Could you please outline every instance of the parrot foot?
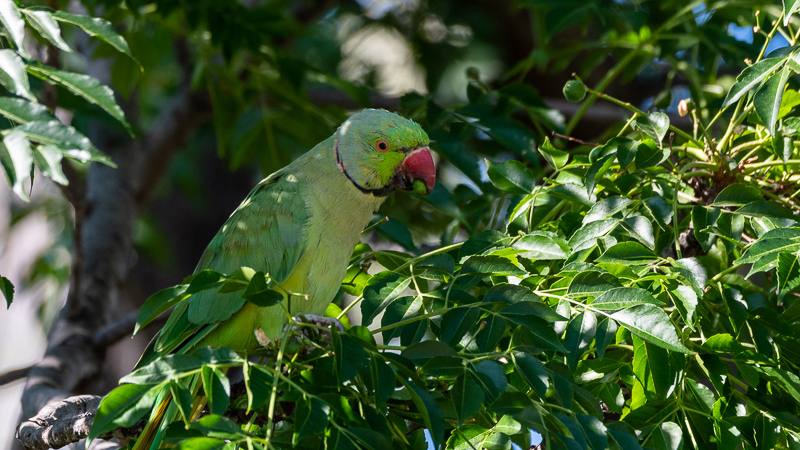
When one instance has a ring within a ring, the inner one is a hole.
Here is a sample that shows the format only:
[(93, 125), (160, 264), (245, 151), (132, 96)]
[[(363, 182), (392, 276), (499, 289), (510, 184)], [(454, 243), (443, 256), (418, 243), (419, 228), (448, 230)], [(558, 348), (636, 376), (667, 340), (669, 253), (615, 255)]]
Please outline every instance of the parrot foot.
[[(329, 330), (322, 330), (318, 328), (291, 324), (287, 325), (295, 335), (291, 337), (286, 352), (292, 354), (298, 352), (302, 347), (306, 348), (305, 352), (309, 353), (323, 341), (331, 341), (331, 336), (330, 327), (335, 327), (339, 332), (344, 332), (344, 328), (340, 321), (334, 318), (307, 314), (302, 314), (295, 317), (295, 322), (300, 323), (305, 323), (327, 328)], [(274, 340), (267, 339), (263, 336), (259, 336), (259, 330), (263, 335), (263, 331), (257, 329), (256, 337), (260, 344), (266, 347), (275, 344)]]
[(295, 318), (298, 322), (302, 322), (316, 325), (324, 327), (329, 327), (333, 326), (341, 332), (345, 332), (343, 325), (339, 320), (335, 318), (315, 315), (307, 314), (301, 314)]

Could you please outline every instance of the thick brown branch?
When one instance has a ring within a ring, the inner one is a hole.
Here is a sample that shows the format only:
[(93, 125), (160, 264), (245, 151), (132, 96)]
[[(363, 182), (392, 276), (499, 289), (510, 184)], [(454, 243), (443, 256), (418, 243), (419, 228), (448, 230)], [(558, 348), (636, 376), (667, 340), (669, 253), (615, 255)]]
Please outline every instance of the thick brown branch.
[(94, 415), (101, 400), (100, 396), (84, 395), (85, 396), (72, 397), (65, 400), (50, 404), (45, 407), (34, 417), (22, 423), (17, 430), (17, 437), (27, 450), (44, 450), (52, 448), (59, 448), (78, 441), (86, 437), (93, 421)]

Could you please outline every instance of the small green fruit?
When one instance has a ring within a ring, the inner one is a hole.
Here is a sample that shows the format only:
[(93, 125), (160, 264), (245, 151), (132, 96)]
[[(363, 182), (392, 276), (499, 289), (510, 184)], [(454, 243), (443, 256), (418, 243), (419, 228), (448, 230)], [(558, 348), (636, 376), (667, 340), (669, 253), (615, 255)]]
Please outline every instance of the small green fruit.
[(585, 97), (586, 93), (586, 87), (581, 81), (577, 80), (570, 80), (565, 84), (563, 89), (563, 93), (566, 99), (571, 102), (578, 102), (582, 101)]

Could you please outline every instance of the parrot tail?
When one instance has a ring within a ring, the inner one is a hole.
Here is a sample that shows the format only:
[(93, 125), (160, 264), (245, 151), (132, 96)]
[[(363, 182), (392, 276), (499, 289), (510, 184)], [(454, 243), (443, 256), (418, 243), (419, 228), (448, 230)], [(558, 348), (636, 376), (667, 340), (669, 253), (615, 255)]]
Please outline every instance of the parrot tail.
[[(170, 405), (172, 397), (171, 394), (167, 394), (154, 413), (150, 420), (145, 427), (132, 449), (133, 450), (150, 450), (153, 446), (157, 434), (161, 428), (162, 422)], [(158, 448), (159, 443), (154, 448)]]
[[(172, 394), (167, 392), (152, 415), (150, 419), (136, 442), (131, 450), (156, 450), (160, 448), (162, 443), (167, 425), (180, 417), (178, 410), (177, 405), (172, 402)], [(199, 390), (202, 384), (198, 375), (194, 375), (190, 382), (194, 399), (193, 406), (190, 415), (192, 421), (198, 419), (208, 401), (206, 395), (199, 395)], [(170, 419), (165, 421), (166, 417)]]

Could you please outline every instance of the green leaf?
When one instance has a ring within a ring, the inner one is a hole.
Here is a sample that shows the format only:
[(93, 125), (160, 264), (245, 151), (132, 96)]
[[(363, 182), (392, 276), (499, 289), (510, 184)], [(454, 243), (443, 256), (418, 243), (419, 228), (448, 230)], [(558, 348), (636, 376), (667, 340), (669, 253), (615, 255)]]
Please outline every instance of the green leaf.
[(30, 57), (24, 48), (25, 27), (25, 23), (15, 2), (10, 0), (0, 1), (0, 21), (10, 37), (16, 48), (18, 53), (27, 58)]
[(448, 345), (440, 341), (429, 340), (414, 344), (405, 348), (402, 352), (401, 355), (420, 367), (428, 361), (439, 356), (444, 356), (453, 357), (457, 355), (456, 351)]
[(219, 369), (204, 365), (201, 372), (204, 392), (208, 402), (210, 414), (223, 415), (228, 409), (230, 400), (230, 383), (228, 377)]
[(711, 206), (720, 207), (742, 206), (749, 203), (756, 202), (760, 202), (764, 200), (759, 190), (747, 184), (741, 183), (735, 183), (724, 188), (717, 196)]
[(201, 369), (203, 362), (194, 356), (183, 354), (172, 354), (158, 358), (151, 363), (134, 371), (120, 379), (120, 383), (147, 384), (155, 384), (181, 377), (190, 372)]
[(558, 338), (554, 329), (547, 321), (539, 317), (533, 316), (509, 316), (508, 319), (522, 326), (517, 328), (524, 336), (516, 336), (527, 341), (519, 344), (532, 345), (539, 349), (559, 351), (563, 353), (567, 352)]
[[(26, 71), (25, 65), (20, 57), (14, 50), (4, 49), (0, 51), (0, 84), (12, 93), (25, 98), (33, 102), (37, 101), (30, 89), (30, 85)], [(0, 2), (3, 5), (9, 2)]]
[(415, 385), (408, 382), (404, 379), (401, 380), (411, 394), (412, 400), (417, 409), (421, 413), (423, 420), (423, 424), (430, 430), (433, 441), (434, 448), (438, 447), (439, 443), (441, 443), (444, 437), (444, 416), (441, 409), (430, 394)]
[(628, 265), (644, 265), (657, 263), (660, 259), (649, 250), (637, 242), (629, 241), (627, 242), (621, 242), (614, 245), (604, 252), (596, 261), (598, 263), (614, 263)]
[(635, 167), (637, 171), (645, 168), (657, 166), (667, 159), (670, 154), (670, 150), (667, 148), (659, 148), (653, 140), (645, 139), (638, 144), (635, 159)]
[(480, 316), (480, 309), (473, 307), (459, 307), (450, 310), (443, 315), (441, 323), (441, 331), (439, 336), (441, 341), (451, 346), (456, 346), (471, 327), (475, 325)]
[(800, 9), (800, 0), (782, 0), (783, 6), (783, 25), (788, 26), (790, 20), (792, 15), (793, 14)]
[(679, 285), (672, 293), (676, 301), (674, 302), (685, 322), (694, 331), (694, 314), (698, 303), (698, 297), (693, 288), (683, 285)]
[(492, 352), (503, 337), (508, 327), (508, 321), (500, 316), (492, 315), (483, 320), (485, 324), (478, 332), (476, 336), (475, 343), (481, 352)]
[(657, 450), (679, 450), (683, 448), (683, 436), (681, 427), (673, 422), (662, 422), (659, 428), (655, 430), (651, 436), (651, 439), (653, 444)]
[(671, 260), (675, 271), (685, 278), (690, 282), (692, 287), (697, 294), (698, 298), (702, 298), (703, 293), (707, 280), (707, 274), (705, 269), (698, 259), (691, 257), (693, 258), (683, 258), (679, 260)]
[(0, 161), (6, 173), (9, 183), (14, 191), (22, 200), (27, 201), (29, 200), (27, 193), (25, 192), (24, 181), (30, 177), (34, 162), (33, 153), (30, 147), (30, 143), (25, 134), (17, 127), (3, 137), (2, 145), (0, 143)]
[(147, 385), (129, 384), (124, 384), (114, 389), (103, 398), (98, 408), (88, 436), (91, 441), (100, 435), (121, 427), (127, 427), (134, 424), (147, 413), (151, 410), (156, 399), (156, 395), (161, 392), (160, 388)]
[(568, 183), (555, 186), (547, 190), (547, 194), (554, 197), (563, 199), (575, 204), (591, 207), (596, 202), (596, 198), (594, 194), (588, 193), (586, 187), (576, 184)]
[(364, 298), (361, 305), (361, 310), (363, 317), (362, 325), (368, 326), (390, 303), (399, 297), (402, 293), (411, 283), (411, 279), (403, 275), (392, 272), (380, 272), (371, 278), (364, 290), (363, 294)]
[(192, 393), (185, 387), (173, 380), (169, 384), (173, 401), (177, 406), (181, 417), (187, 425), (189, 424), (193, 403)]
[(578, 298), (588, 296), (596, 297), (612, 289), (623, 286), (616, 277), (608, 273), (595, 271), (586, 271), (584, 272), (579, 272), (570, 282), (567, 293), (568, 297)]
[(242, 371), (244, 378), (247, 401), (247, 412), (260, 407), (267, 405), (272, 393), (272, 385), (273, 379), (272, 375), (259, 365), (255, 364), (245, 364)]
[(45, 106), (38, 103), (33, 103), (24, 99), (11, 97), (0, 97), (0, 114), (11, 120), (22, 124), (33, 121), (50, 121), (56, 119)]
[(13, 301), (14, 293), (15, 293), (15, 289), (13, 285), (6, 277), (0, 276), (0, 291), (3, 295), (6, 301), (7, 305), (7, 310)]
[(497, 256), (472, 256), (463, 263), (460, 272), (461, 275), (474, 274), (485, 274), (499, 276), (519, 276), (527, 274), (508, 259)]
[(568, 243), (561, 238), (554, 234), (550, 234), (540, 231), (535, 231), (522, 237), (512, 247), (519, 250), (526, 250), (518, 255), (520, 257), (533, 260), (561, 260), (566, 259), (571, 250), (570, 249)]
[(585, 85), (579, 80), (570, 80), (565, 83), (563, 89), (563, 93), (566, 99), (570, 102), (578, 102), (582, 101), (585, 97), (587, 91)]
[(541, 399), (545, 399), (546, 393), (549, 386), (549, 375), (544, 365), (538, 359), (531, 355), (515, 351), (512, 355), (514, 364), (516, 371), (534, 391)]
[(332, 333), (332, 341), (334, 353), (334, 371), (340, 384), (352, 379), (359, 373), (368, 362), (368, 357), (365, 349), (360, 341), (346, 334), (338, 333)]
[(34, 10), (22, 9), (29, 23), (40, 35), (46, 39), (56, 47), (63, 51), (72, 53), (71, 49), (61, 36), (61, 31), (59, 25), (48, 11), (40, 10)]
[(361, 427), (354, 427), (347, 430), (358, 442), (361, 448), (369, 450), (382, 450), (390, 447), (391, 444), (384, 435), (375, 430)]
[[(79, 27), (85, 32), (91, 36), (96, 37), (110, 45), (118, 51), (125, 54), (138, 63), (132, 54), (127, 41), (115, 31), (113, 25), (104, 19), (68, 13), (64, 11), (59, 10), (57, 11), (52, 11), (52, 17), (58, 21)], [(31, 10), (48, 11), (46, 8), (30, 8)]]
[(661, 196), (652, 196), (642, 202), (663, 231), (665, 229), (671, 224), (673, 211), (668, 202)]
[(451, 397), (454, 404), (459, 426), (481, 411), (485, 397), (480, 385), (467, 373), (458, 377), (450, 390)]
[[(381, 321), (382, 328), (404, 320), (409, 319), (419, 314), (423, 307), (423, 301), (421, 297), (401, 297), (390, 303), (387, 307)], [(426, 323), (423, 319), (419, 321), (410, 323), (402, 327), (396, 327), (382, 332), (384, 342), (388, 342), (395, 337), (400, 336), (405, 329), (413, 329), (411, 333), (416, 334), (417, 329)], [(409, 341), (402, 345), (410, 345)], [(427, 326), (421, 332), (427, 331)]]
[(627, 217), (620, 222), (625, 230), (635, 239), (643, 244), (652, 251), (655, 246), (656, 240), (653, 234), (653, 225), (643, 216), (635, 215)]
[(110, 115), (123, 125), (128, 132), (132, 134), (132, 129), (126, 120), (124, 113), (117, 103), (113, 92), (109, 87), (102, 84), (96, 79), (87, 75), (58, 70), (42, 65), (28, 65), (27, 69), (29, 73), (50, 83), (60, 85), (89, 102), (98, 106), (104, 110)]
[(689, 354), (692, 352), (682, 344), (670, 319), (660, 307), (649, 304), (641, 304), (615, 312), (611, 317), (634, 334), (644, 340), (658, 346), (670, 350)]
[(492, 183), (499, 189), (514, 194), (528, 194), (533, 191), (535, 184), (535, 178), (530, 170), (526, 168), (523, 164), (515, 160), (509, 160), (502, 163), (493, 162), (487, 159), (486, 163), (488, 167), (488, 175)]
[(734, 264), (738, 265), (754, 263), (763, 258), (768, 258), (771, 260), (777, 260), (779, 253), (783, 252), (792, 253), (800, 250), (800, 241), (782, 238), (762, 238), (750, 245), (740, 258), (734, 261)]
[(800, 284), (800, 260), (796, 254), (782, 252), (778, 254), (777, 274), (778, 280), (778, 301), (782, 301), (786, 294), (796, 289)]
[[(668, 117), (665, 113), (654, 111), (655, 112), (650, 112), (645, 116), (639, 116), (635, 118), (631, 125), (635, 129), (644, 135), (651, 138), (657, 142), (661, 143), (669, 128), (670, 122)], [(637, 167), (642, 168), (637, 162)]]
[(747, 93), (759, 86), (763, 80), (779, 67), (784, 64), (785, 59), (781, 58), (767, 58), (748, 67), (737, 77), (736, 81), (731, 88), (722, 105), (722, 108), (726, 108)]
[(566, 357), (569, 368), (574, 372), (580, 359), (585, 351), (589, 348), (596, 334), (597, 321), (595, 315), (590, 311), (584, 311), (568, 322), (563, 344), (567, 351)]
[(532, 401), (528, 396), (520, 392), (501, 392), (488, 408), (488, 411), (494, 413), (501, 415), (514, 415), (522, 412), (524, 409), (532, 406)]
[(179, 285), (164, 289), (150, 296), (140, 308), (136, 325), (132, 335), (137, 334), (139, 330), (147, 325), (161, 314), (173, 306), (181, 300), (189, 285)]
[(37, 146), (34, 150), (33, 156), (35, 164), (44, 175), (60, 185), (65, 186), (69, 184), (67, 179), (61, 168), (62, 154), (59, 149), (51, 145)]
[(602, 359), (608, 345), (614, 342), (618, 328), (617, 322), (609, 318), (604, 318), (599, 324), (597, 328), (597, 334), (595, 338), (598, 357), (598, 359)]
[[(567, 318), (555, 311), (550, 307), (539, 301), (519, 301), (508, 306), (503, 309), (500, 314), (520, 324), (534, 326), (532, 323), (527, 323), (529, 319), (543, 319), (552, 322), (568, 320)], [(509, 288), (519, 286), (505, 285)]]
[(704, 252), (708, 252), (711, 246), (716, 241), (716, 235), (704, 230), (716, 225), (722, 210), (716, 208), (711, 208), (700, 205), (695, 205), (692, 209), (692, 223), (694, 227), (694, 233), (695, 237), (700, 244)]
[(595, 245), (597, 238), (603, 237), (615, 229), (619, 223), (619, 219), (608, 219), (592, 222), (583, 226), (573, 234), (573, 235), (569, 240), (569, 244), (575, 252), (589, 248)]
[(208, 437), (198, 437), (183, 441), (175, 447), (175, 450), (222, 450), (226, 446), (226, 442), (220, 439)]
[(777, 384), (785, 391), (792, 396), (795, 402), (800, 402), (800, 378), (795, 374), (789, 371), (783, 369), (770, 367), (760, 367), (757, 369), (773, 382)]
[(569, 159), (569, 154), (566, 152), (555, 148), (546, 136), (544, 142), (538, 147), (538, 151), (546, 161), (553, 169), (558, 170), (565, 166)]
[(763, 217), (795, 220), (796, 216), (793, 215), (792, 211), (773, 201), (756, 201), (745, 205), (733, 212), (734, 214), (738, 214), (750, 217)]
[(296, 402), (296, 408), (294, 414), (294, 427), (293, 444), (296, 444), (306, 438), (323, 432), (328, 424), (327, 406), (319, 398), (313, 398), (302, 399)]
[(778, 114), (782, 100), (785, 87), (791, 72), (789, 66), (784, 66), (778, 73), (768, 79), (766, 83), (757, 91), (754, 97), (754, 103), (755, 109), (762, 121), (766, 126), (771, 136), (775, 136), (775, 125), (778, 118)]
[(262, 272), (259, 271), (254, 274), (241, 297), (249, 302), (261, 307), (268, 307), (280, 304), (284, 298), (283, 294), (269, 288), (267, 284), (266, 275)]
[(632, 202), (630, 199), (618, 196), (612, 196), (598, 202), (592, 206), (583, 219), (583, 224), (587, 224), (598, 220), (602, 220), (614, 215), (626, 209)]
[(737, 341), (734, 337), (727, 333), (719, 333), (721, 334), (716, 334), (710, 337), (703, 343), (703, 347), (715, 353), (733, 353), (745, 351), (747, 348)]
[(247, 435), (238, 424), (227, 418), (219, 415), (211, 414), (203, 417), (189, 425), (190, 429), (200, 431), (204, 436), (215, 438), (229, 440), (234, 440), (243, 438)]
[(52, 120), (47, 122), (37, 121), (33, 121), (13, 129), (17, 131), (23, 132), (31, 141), (38, 142), (44, 145), (53, 145), (60, 149), (65, 157), (84, 163), (92, 161), (99, 162), (115, 168), (116, 166), (106, 155), (97, 150), (87, 138), (72, 127), (63, 124), (57, 120)]
[(602, 294), (591, 303), (592, 307), (602, 310), (617, 310), (645, 304), (652, 305), (663, 306), (664, 304), (647, 291), (643, 289), (634, 287), (619, 287), (608, 291)]

